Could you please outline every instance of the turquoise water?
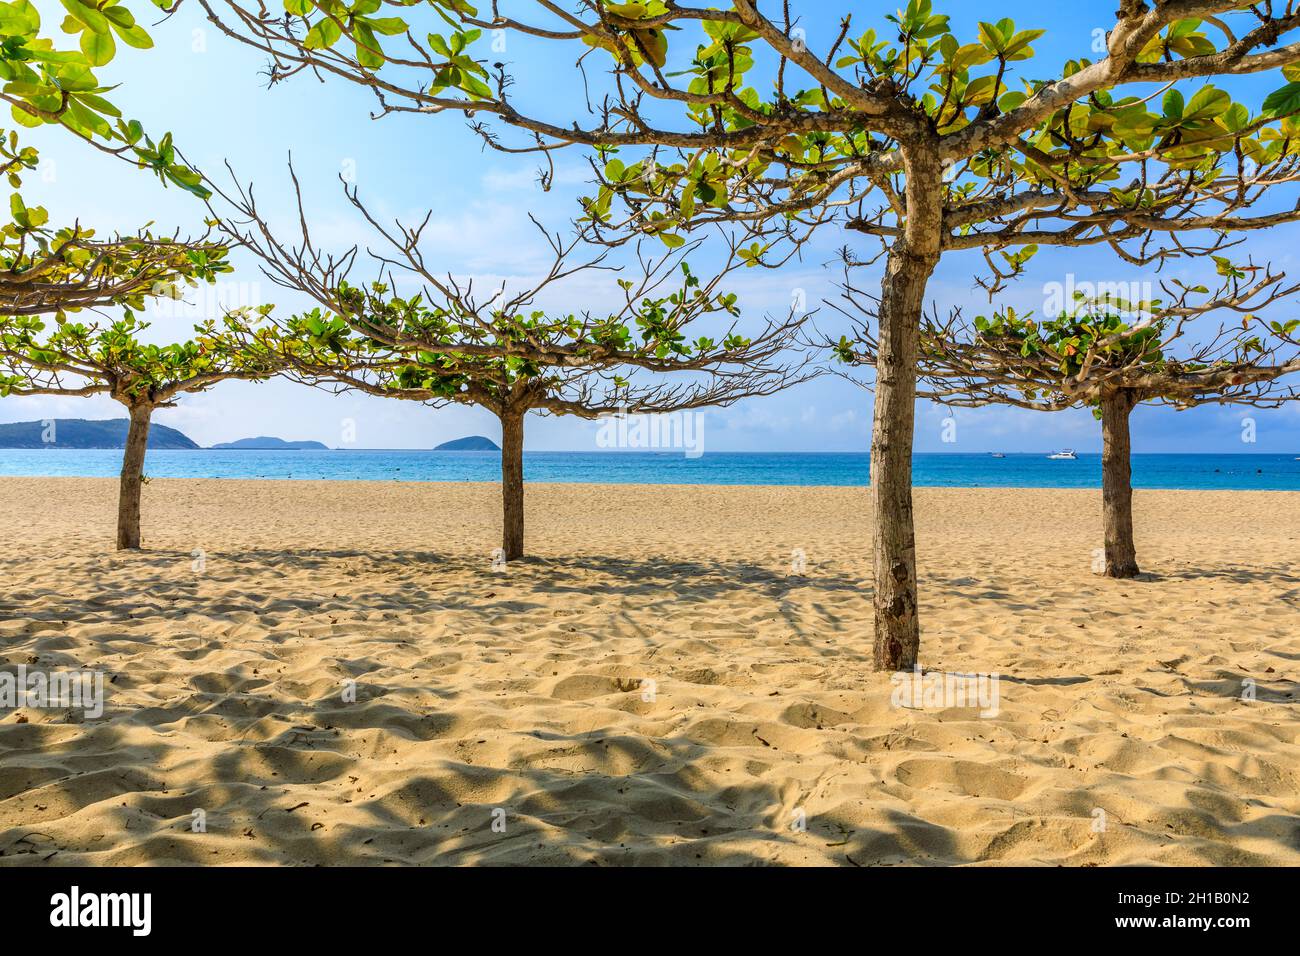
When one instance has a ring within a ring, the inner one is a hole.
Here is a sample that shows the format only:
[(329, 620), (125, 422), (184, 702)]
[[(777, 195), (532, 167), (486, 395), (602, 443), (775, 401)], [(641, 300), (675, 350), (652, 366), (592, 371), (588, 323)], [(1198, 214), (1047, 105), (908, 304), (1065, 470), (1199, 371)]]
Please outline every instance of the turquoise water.
[[(868, 456), (863, 453), (707, 453), (691, 460), (678, 452), (526, 452), (525, 480), (539, 482), (687, 484), (864, 485), (868, 482)], [(263, 451), (159, 450), (147, 453), (146, 472), (150, 477), (442, 481), (498, 481), (498, 452), (435, 452), (423, 450)], [(984, 454), (918, 454), (914, 460), (915, 483), (920, 486), (985, 487), (1099, 487), (1100, 455), (1081, 454), (1077, 461), (1052, 461), (1039, 454), (1011, 454), (999, 460)], [(1134, 484), (1141, 488), (1300, 490), (1300, 462), (1292, 455), (1138, 455), (1133, 458)], [(113, 477), (121, 470), (121, 452), (116, 450), (0, 449), (0, 476), (52, 476)]]

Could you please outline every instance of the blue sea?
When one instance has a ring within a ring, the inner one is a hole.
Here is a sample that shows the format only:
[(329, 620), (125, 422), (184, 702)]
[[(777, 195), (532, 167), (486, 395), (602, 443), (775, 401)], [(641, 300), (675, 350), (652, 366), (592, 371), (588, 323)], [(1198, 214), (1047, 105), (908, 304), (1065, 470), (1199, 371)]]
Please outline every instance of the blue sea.
[[(680, 452), (525, 452), (525, 479), (534, 482), (797, 485), (861, 486), (868, 484), (868, 456), (864, 453), (711, 453), (688, 459)], [(298, 451), (200, 450), (154, 450), (147, 453), (146, 474), (155, 478), (208, 478), (441, 481), (497, 481), (501, 475), (498, 452), (437, 452), (422, 450), (320, 450)], [(1094, 488), (1100, 486), (1100, 454), (1080, 454), (1078, 461), (1049, 460), (1044, 454), (1009, 454), (1003, 459), (984, 454), (925, 453), (914, 456), (914, 479), (917, 486)], [(1136, 454), (1133, 459), (1134, 485), (1141, 488), (1300, 490), (1300, 462), (1292, 455)], [(120, 450), (0, 449), (0, 476), (115, 477), (121, 470)]]

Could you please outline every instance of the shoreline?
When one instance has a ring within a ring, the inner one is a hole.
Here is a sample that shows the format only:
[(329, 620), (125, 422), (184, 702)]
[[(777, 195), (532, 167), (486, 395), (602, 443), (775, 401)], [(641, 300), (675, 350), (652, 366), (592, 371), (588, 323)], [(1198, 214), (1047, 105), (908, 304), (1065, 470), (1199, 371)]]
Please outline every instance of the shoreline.
[[(221, 448), (209, 446), (190, 448), (148, 448), (149, 451), (184, 452), (242, 452), (288, 454), (333, 452), (354, 453), (431, 453), (441, 455), (496, 455), (501, 449), (441, 449), (421, 447), (397, 448), (373, 447), (304, 449), (300, 448)], [(681, 449), (630, 448), (626, 449), (525, 449), (524, 454), (598, 455), (619, 456), (647, 455), (681, 457)], [(722, 451), (703, 452), (701, 456), (820, 456), (824, 455), (869, 457), (870, 451), (726, 450)], [(1146, 452), (1134, 451), (1132, 457), (1300, 457), (1300, 452), (1291, 451), (1264, 452)], [(997, 449), (976, 451), (929, 451), (915, 452), (913, 457), (989, 457), (999, 452), (1009, 457), (1047, 457), (1049, 450), (1001, 452)], [(123, 451), (122, 446), (77, 447), (52, 445), (34, 446), (0, 446), (0, 454), (7, 451), (75, 452), (90, 451)], [(1101, 451), (1076, 451), (1080, 456), (1101, 457)]]
[[(210, 482), (228, 483), (330, 485), (358, 485), (371, 484), (385, 488), (397, 485), (417, 487), (432, 486), (468, 486), (499, 489), (500, 481), (477, 481), (454, 478), (440, 479), (362, 478), (340, 477), (323, 478), (283, 477), (166, 476), (148, 478), (148, 484)], [(707, 489), (748, 491), (780, 489), (794, 491), (867, 491), (871, 485), (817, 484), (669, 482), (583, 481), (562, 481), (543, 479), (526, 479), (525, 490), (534, 486), (557, 488), (620, 488), (646, 490), (659, 489)], [(1095, 486), (952, 485), (915, 484), (914, 489), (941, 492), (1056, 493), (1101, 494), (1100, 480)], [(1300, 495), (1300, 489), (1281, 488), (1174, 488), (1159, 486), (1145, 486), (1134, 483), (1133, 493), (1281, 495)], [(69, 475), (0, 475), (0, 484), (10, 481), (109, 482), (117, 486), (117, 477)]]

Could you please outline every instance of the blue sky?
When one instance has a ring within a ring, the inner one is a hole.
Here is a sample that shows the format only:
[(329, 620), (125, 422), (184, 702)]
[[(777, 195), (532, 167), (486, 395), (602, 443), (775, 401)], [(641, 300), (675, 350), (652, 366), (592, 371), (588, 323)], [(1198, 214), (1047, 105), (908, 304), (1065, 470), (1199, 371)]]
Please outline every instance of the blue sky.
[[(253, 181), (268, 213), (288, 230), (291, 220), (286, 161), (292, 152), (320, 244), (339, 250), (374, 239), (342, 200), (338, 175), (349, 174), (372, 209), (384, 217), (417, 221), (433, 210), (424, 254), (442, 270), (481, 281), (525, 282), (547, 263), (545, 248), (526, 217), (530, 211), (555, 231), (567, 229), (585, 185), (586, 160), (577, 150), (559, 153), (557, 184), (546, 194), (536, 186), (536, 157), (484, 153), (476, 136), (456, 116), (369, 118), (375, 101), (369, 92), (337, 80), (323, 84), (305, 74), (267, 91), (261, 56), (216, 32), (193, 2), (152, 30), (157, 48), (146, 52), (123, 49), (101, 76), (122, 85), (114, 100), (153, 131), (171, 130), (190, 160), (211, 173), (227, 159), (244, 181)], [(155, 420), (181, 429), (202, 444), (265, 434), (339, 444), (347, 421), (353, 422), (359, 447), (421, 448), (473, 432), (498, 437), (492, 415), (463, 405), (436, 410), (410, 403), (353, 395), (335, 396), (284, 381), (263, 384), (227, 383), (159, 412)], [(50, 129), (22, 132), (43, 153), (44, 164), (23, 186), (26, 202), (46, 204), (55, 221), (80, 220), (103, 231), (135, 229), (151, 220), (163, 229), (201, 230), (204, 210), (196, 200)], [(779, 394), (707, 413), (709, 450), (865, 451), (870, 431), (871, 394), (840, 378), (826, 377)], [(1047, 414), (1000, 408), (949, 411), (923, 402), (918, 406), (917, 451), (1039, 451), (1068, 445), (1087, 452), (1101, 448), (1098, 425), (1086, 410)], [(1278, 411), (1210, 407), (1184, 412), (1144, 407), (1135, 415), (1135, 451), (1174, 452), (1300, 452), (1300, 402)], [(1096, 30), (1111, 23), (1115, 0), (1053, 5), (1023, 3), (936, 3), (937, 11), (950, 13), (960, 35), (973, 38), (976, 20), (1010, 15), (1021, 28), (1046, 27), (1033, 76), (1054, 72), (1066, 58), (1090, 56)], [(751, 324), (765, 312), (784, 313), (799, 290), (811, 305), (834, 295), (834, 251), (846, 242), (868, 250), (863, 239), (829, 229), (803, 256), (778, 272), (745, 270), (732, 283)], [(515, 91), (520, 107), (563, 119), (582, 98), (570, 52), (512, 37), (503, 56), (520, 82)], [(237, 256), (238, 271), (215, 292), (197, 289), (187, 306), (154, 310), (154, 334), (160, 339), (186, 334), (194, 319), (217, 314), (222, 306), (269, 301), (286, 311), (304, 303), (261, 276), (253, 259)], [(1039, 309), (1047, 283), (1066, 281), (1158, 281), (1097, 250), (1046, 250), (1001, 302)], [(984, 265), (977, 253), (948, 254), (930, 284), (929, 298), (941, 311), (960, 304), (969, 314), (988, 309), (987, 295), (972, 282)], [(121, 417), (121, 407), (108, 399), (0, 399), (0, 422), (53, 417)], [(896, 3), (803, 3), (808, 44), (815, 49), (837, 30), (840, 11), (853, 10), (855, 30), (881, 26)], [(529, 418), (526, 447), (535, 450), (594, 450), (596, 425), (569, 418)], [(1300, 278), (1293, 250), (1300, 232), (1288, 227), (1252, 238), (1244, 249)], [(590, 276), (571, 284), (557, 306), (598, 308), (610, 280)], [(1233, 92), (1255, 104), (1279, 82), (1273, 76), (1238, 82)], [(1214, 282), (1208, 263), (1191, 260), (1162, 275)], [(818, 324), (836, 333), (844, 321), (822, 308)], [(1255, 444), (1241, 442), (1243, 417), (1255, 419)], [(943, 443), (944, 419), (955, 417), (957, 443)], [(36, 4), (51, 22), (58, 5), (42, 0)], [(694, 259), (697, 271), (708, 271), (708, 253)], [(153, 9), (137, 2), (133, 7), (147, 19)]]

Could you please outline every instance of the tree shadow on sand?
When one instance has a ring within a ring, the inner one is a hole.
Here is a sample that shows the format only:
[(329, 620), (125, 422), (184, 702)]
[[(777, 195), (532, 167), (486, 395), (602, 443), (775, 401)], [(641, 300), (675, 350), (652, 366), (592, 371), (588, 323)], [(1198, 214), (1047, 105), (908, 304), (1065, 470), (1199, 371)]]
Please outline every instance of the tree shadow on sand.
[[(836, 812), (808, 815), (806, 832), (792, 827), (805, 785), (773, 773), (753, 744), (718, 746), (669, 728), (641, 735), (618, 725), (612, 699), (548, 700), (572, 724), (593, 718), (583, 734), (540, 727), (531, 731), (462, 719), (464, 700), (437, 683), (436, 669), (418, 676), (419, 687), (387, 688), (381, 677), (388, 633), (373, 647), (341, 651), (330, 660), (357, 684), (356, 704), (303, 687), (301, 694), (237, 664), (192, 675), (185, 694), (146, 705), (114, 705), (99, 721), (0, 724), (0, 807), (22, 823), (0, 832), (0, 864), (123, 863), (433, 864), (504, 863), (744, 865), (821, 862), (860, 866), (903, 862), (949, 864), (998, 858), (950, 829), (899, 809), (883, 810), (884, 825), (866, 826)], [(233, 618), (283, 618), (265, 641), (315, 635), (301, 620), (328, 630), (331, 615), (377, 616), (414, 609), (448, 609), (462, 628), (603, 599), (647, 621), (735, 603), (738, 592), (771, 605), (790, 630), (789, 644), (801, 658), (831, 657), (851, 667), (870, 667), (870, 639), (842, 633), (847, 608), (862, 622), (871, 594), (861, 579), (822, 572), (807, 575), (723, 560), (588, 555), (523, 562), (498, 575), (478, 556), (428, 551), (381, 553), (360, 549), (284, 551), (254, 549), (209, 555), (204, 578), (189, 572), (188, 552), (146, 552), (109, 563), (96, 556), (74, 561), (59, 585), (0, 595), (0, 603), (31, 622), (22, 635), (44, 666), (82, 667), (62, 630), (81, 625), (78, 641), (129, 659), (134, 645), (159, 639), (121, 625), (141, 619), (168, 621), (197, 646), (175, 651), (187, 660), (201, 660)], [(278, 573), (321, 577), (320, 594), (271, 594), (256, 583)], [(1238, 696), (1241, 682), (1226, 672), (1209, 681), (1183, 681), (1192, 694)], [(1279, 679), (1258, 685), (1259, 700), (1294, 704), (1293, 683)], [(1014, 684), (1071, 686), (1091, 681), (1091, 676), (1002, 676)], [(341, 566), (365, 585), (334, 593)], [(206, 813), (206, 833), (192, 830), (194, 810)], [(978, 603), (981, 586), (952, 581)], [(20, 557), (0, 558), (0, 574), (18, 568)], [(648, 625), (640, 640), (653, 647), (659, 635)], [(1241, 833), (1273, 833), (1257, 820)], [(168, 777), (198, 782), (181, 790)], [(864, 787), (864, 801), (883, 795)]]
[[(820, 656), (853, 653), (842, 645), (828, 646), (824, 632), (837, 630), (844, 617), (838, 602), (869, 612), (871, 589), (864, 580), (830, 574), (792, 574), (741, 562), (668, 558), (628, 558), (599, 555), (537, 559), (514, 563), (498, 574), (479, 556), (427, 551), (378, 552), (354, 549), (288, 551), (251, 549), (210, 554), (203, 574), (190, 572), (190, 553), (151, 551), (129, 556), (107, 573), (92, 561), (99, 597), (73, 602), (61, 588), (29, 590), (0, 601), (0, 611), (11, 606), (35, 623), (57, 628), (92, 614), (99, 623), (134, 621), (147, 614), (161, 621), (182, 621), (196, 616), (218, 619), (236, 612), (313, 614), (321, 618), (345, 614), (446, 610), (470, 615), (473, 622), (537, 611), (549, 612), (558, 597), (561, 606), (596, 595), (612, 603), (627, 602), (643, 620), (651, 622), (724, 602), (739, 594), (772, 602), (791, 632), (790, 643)], [(319, 593), (268, 598), (256, 581), (269, 573), (338, 580), (339, 568), (366, 585), (335, 592), (323, 583)], [(243, 575), (255, 575), (236, 600), (202, 594), (206, 584), (243, 584)], [(820, 623), (814, 632), (790, 604), (804, 601)], [(124, 574), (121, 588), (112, 583), (113, 569)], [(0, 577), (7, 566), (19, 559), (0, 559)], [(375, 580), (392, 582), (390, 587), (375, 587)], [(646, 643), (653, 641), (654, 631), (646, 629)], [(870, 661), (869, 647), (861, 660)]]
[[(202, 785), (170, 789), (161, 765), (176, 745), (163, 734), (143, 746), (135, 727), (167, 728), (168, 718), (155, 711), (122, 710), (80, 728), (85, 736), (68, 735), (57, 722), (0, 728), (0, 741), (10, 755), (0, 782), (0, 806), (32, 818), (0, 833), (0, 866), (151, 862), (188, 865), (238, 861), (288, 865), (472, 864), (707, 865), (765, 865), (806, 862), (854, 865), (900, 861), (909, 843), (905, 833), (927, 831), (926, 850), (940, 862), (960, 862), (942, 828), (900, 813), (900, 835), (838, 819), (835, 814), (808, 817), (802, 831), (793, 824), (801, 794), (792, 782), (740, 778), (722, 785), (700, 764), (709, 746), (681, 736), (647, 738), (606, 726), (578, 735), (539, 731), (530, 735), (562, 756), (568, 767), (483, 765), (430, 753), (429, 767), (410, 761), (401, 769), (365, 780), (350, 750), (374, 735), (403, 737), (411, 748), (438, 738), (455, 724), (435, 713), (406, 726), (391, 720), (393, 708), (378, 699), (347, 706), (336, 700), (307, 702), (279, 698), (253, 709), (291, 722), (265, 739), (238, 733), (213, 753), (186, 759), (184, 777)], [(194, 810), (204, 811), (206, 832), (193, 830)]]

